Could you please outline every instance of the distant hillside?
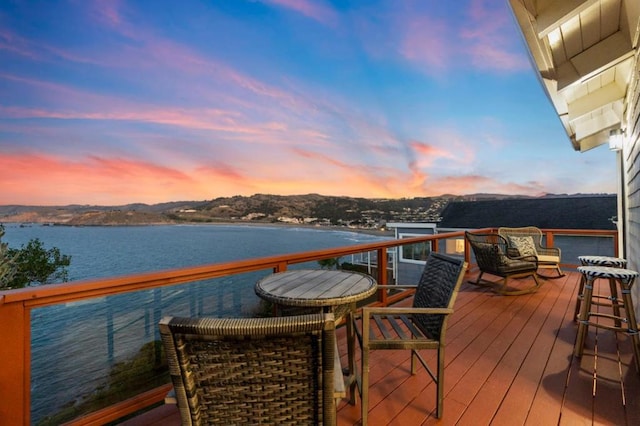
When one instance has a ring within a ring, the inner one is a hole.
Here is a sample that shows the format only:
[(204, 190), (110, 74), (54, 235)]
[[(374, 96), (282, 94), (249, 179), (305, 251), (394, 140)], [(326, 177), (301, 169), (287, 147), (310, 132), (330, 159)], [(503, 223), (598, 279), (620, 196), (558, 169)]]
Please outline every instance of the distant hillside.
[[(139, 203), (120, 206), (101, 206), (79, 205), (57, 206), (28, 206), (14, 205), (0, 206), (0, 223), (43, 223), (78, 226), (186, 223), (243, 222), (308, 224), (376, 228), (389, 221), (426, 222), (437, 222), (442, 211), (450, 201), (471, 201), (513, 198), (532, 198), (523, 196), (509, 196), (494, 194), (474, 194), (462, 196), (449, 195), (404, 199), (370, 199), (313, 194), (285, 196), (262, 194), (249, 196), (222, 197), (207, 201), (179, 201), (150, 205)], [(584, 196), (578, 193), (576, 197)]]

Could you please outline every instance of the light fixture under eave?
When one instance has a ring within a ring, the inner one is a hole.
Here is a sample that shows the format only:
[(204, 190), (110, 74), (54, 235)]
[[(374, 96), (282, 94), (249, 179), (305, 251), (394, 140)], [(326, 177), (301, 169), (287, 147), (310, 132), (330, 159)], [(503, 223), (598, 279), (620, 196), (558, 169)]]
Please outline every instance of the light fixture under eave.
[(623, 146), (624, 133), (620, 128), (614, 129), (610, 131), (609, 136), (609, 149), (613, 151), (618, 151), (622, 150)]

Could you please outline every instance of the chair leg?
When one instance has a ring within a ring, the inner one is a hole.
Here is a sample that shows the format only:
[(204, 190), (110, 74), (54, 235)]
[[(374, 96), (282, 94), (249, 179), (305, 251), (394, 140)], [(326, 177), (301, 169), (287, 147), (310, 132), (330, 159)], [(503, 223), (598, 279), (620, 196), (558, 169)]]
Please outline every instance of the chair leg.
[(583, 353), (585, 338), (588, 330), (589, 314), (591, 310), (591, 306), (592, 300), (594, 279), (590, 277), (586, 279), (584, 287), (583, 295), (578, 322), (578, 329), (576, 337), (576, 341), (574, 347), (574, 355), (579, 358)]
[(483, 271), (480, 271), (479, 275), (475, 281), (469, 280), (468, 282), (475, 285), (485, 287), (491, 287), (492, 285), (491, 281), (486, 280), (482, 280), (482, 277), (484, 273)]
[(576, 300), (574, 315), (574, 321), (578, 322), (581, 306), (581, 304), (584, 297), (584, 292), (585, 278), (583, 274), (582, 276), (579, 285)]
[(557, 272), (557, 276), (553, 276), (549, 275), (538, 274), (539, 276), (540, 277), (544, 279), (558, 279), (564, 277), (565, 275), (560, 268), (560, 266), (556, 264), (553, 270), (556, 272)]
[(502, 285), (496, 290), (499, 294), (509, 296), (516, 295), (520, 295), (532, 293), (536, 292), (540, 288), (541, 284), (538, 278), (537, 272), (534, 272), (530, 275), (519, 275), (514, 278), (525, 278), (531, 276), (536, 284), (533, 286), (519, 290), (507, 291), (507, 284), (510, 277), (506, 276), (502, 281)]
[(617, 286), (615, 280), (612, 278), (610, 278), (609, 281), (611, 301), (612, 306), (613, 314), (616, 318), (614, 322), (615, 326), (619, 328), (622, 326), (621, 320), (620, 305), (620, 300), (618, 297)]
[(348, 362), (349, 402), (350, 405), (356, 405), (356, 400), (357, 377), (355, 366), (355, 325), (354, 326), (355, 318), (354, 312), (356, 306), (352, 306), (347, 314), (347, 322), (346, 326), (347, 330)]
[(436, 418), (440, 419), (443, 415), (444, 397), (444, 367), (445, 369), (444, 360), (444, 345), (439, 345), (437, 353), (437, 364), (438, 362), (437, 371), (437, 393)]
[(361, 374), (362, 378), (361, 395), (361, 422), (362, 426), (366, 426), (368, 418), (368, 406), (369, 374), (369, 352), (368, 347), (363, 347), (361, 358)]

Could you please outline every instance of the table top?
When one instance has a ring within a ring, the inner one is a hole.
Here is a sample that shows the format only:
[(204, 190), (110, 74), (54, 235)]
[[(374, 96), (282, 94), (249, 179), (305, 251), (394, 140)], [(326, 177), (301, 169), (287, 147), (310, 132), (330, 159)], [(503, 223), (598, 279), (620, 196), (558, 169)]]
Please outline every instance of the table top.
[(336, 306), (350, 303), (365, 299), (375, 293), (377, 289), (377, 282), (370, 276), (352, 271), (330, 270), (291, 270), (270, 275), (257, 282), (255, 286), (255, 291), (258, 296), (273, 303), (290, 306), (309, 307), (315, 307)]

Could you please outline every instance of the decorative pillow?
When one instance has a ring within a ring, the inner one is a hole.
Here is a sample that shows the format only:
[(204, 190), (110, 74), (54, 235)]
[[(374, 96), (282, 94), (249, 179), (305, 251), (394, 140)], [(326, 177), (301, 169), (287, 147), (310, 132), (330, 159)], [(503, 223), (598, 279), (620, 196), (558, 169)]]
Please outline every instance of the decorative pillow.
[(537, 253), (534, 242), (532, 237), (528, 236), (524, 237), (509, 236), (509, 244), (518, 250), (520, 256), (537, 256)]

